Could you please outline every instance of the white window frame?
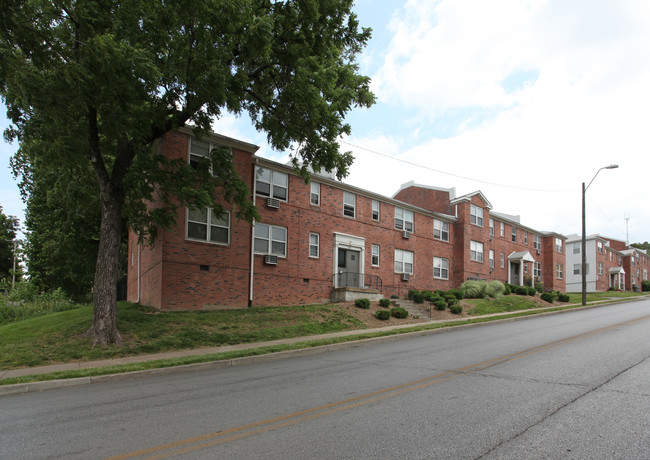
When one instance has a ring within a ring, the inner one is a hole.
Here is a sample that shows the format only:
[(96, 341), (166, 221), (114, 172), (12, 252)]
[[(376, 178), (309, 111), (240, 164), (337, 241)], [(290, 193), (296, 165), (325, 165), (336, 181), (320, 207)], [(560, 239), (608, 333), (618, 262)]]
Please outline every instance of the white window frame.
[[(188, 162), (191, 166), (194, 161), (200, 161), (201, 158), (207, 158), (210, 162), (210, 167), (209, 169), (211, 174), (214, 175), (214, 173), (211, 158), (211, 153), (214, 148), (225, 148), (221, 146), (205, 141), (201, 141), (192, 137), (189, 142), (188, 153)], [(200, 143), (207, 147), (207, 153), (198, 153), (193, 150), (194, 145), (199, 146)], [(230, 149), (230, 150), (232, 154), (232, 149)]]
[(470, 204), (470, 222), (475, 225), (482, 227), (483, 227), (483, 208), (480, 207), (472, 204)]
[(500, 222), (500, 235), (501, 237), (505, 237), (505, 226), (504, 222)]
[(394, 269), (395, 273), (404, 273), (413, 274), (413, 269), (414, 253), (410, 251), (395, 249), (395, 258)]
[(575, 254), (580, 254), (581, 252), (581, 243), (579, 242), (572, 244), (572, 253)]
[(414, 216), (413, 211), (407, 210), (399, 207), (395, 207), (395, 228), (399, 230), (405, 230), (412, 233), (414, 230)]
[(528, 245), (528, 231), (524, 231), (524, 244), (527, 245)]
[(319, 258), (320, 254), (320, 237), (319, 233), (311, 232), (309, 234), (309, 258)]
[(573, 267), (573, 275), (580, 275), (581, 273), (581, 264), (574, 264)]
[(321, 184), (316, 182), (311, 182), (310, 187), (310, 204), (314, 206), (320, 206), (321, 202)]
[(602, 254), (603, 252), (603, 243), (601, 241), (597, 241), (597, 249), (598, 253)]
[(434, 219), (433, 232), (433, 238), (442, 241), (449, 242), (449, 222), (437, 219)]
[(512, 225), (512, 242), (516, 242), (517, 240), (517, 227), (514, 225)]
[(542, 277), (542, 273), (541, 264), (540, 262), (535, 262), (534, 265), (534, 277), (537, 278), (538, 281), (541, 281)]
[(533, 234), (533, 248), (537, 250), (541, 251), (541, 240), (540, 236), (535, 234), (534, 236)]
[(433, 262), (433, 277), (436, 279), (440, 279), (449, 280), (449, 259), (445, 258), (438, 257), (434, 257)]
[(470, 260), (478, 262), (483, 263), (484, 259), (484, 250), (483, 243), (471, 240), (470, 241)]
[(489, 268), (494, 269), (495, 267), (495, 263), (494, 258), (495, 254), (494, 250), (490, 249), (489, 252)]
[(489, 236), (492, 237), (493, 237), (495, 233), (495, 229), (494, 226), (495, 222), (493, 218), (489, 218)]
[(375, 267), (381, 266), (380, 265), (380, 245), (376, 244), (372, 244), (371, 247), (371, 265)]
[(505, 253), (501, 252), (500, 255), (500, 268), (505, 268)]
[(343, 196), (343, 214), (345, 217), (356, 218), (356, 194), (350, 192), (344, 191)]
[(603, 275), (603, 264), (602, 262), (598, 262), (598, 273), (599, 275)]
[(561, 238), (557, 238), (556, 236), (555, 240), (556, 252), (561, 253), (563, 253), (563, 241)]
[(376, 221), (380, 221), (380, 202), (377, 200), (372, 200), (372, 220)]
[[(220, 218), (216, 216), (212, 208), (206, 206), (204, 213), (199, 210), (191, 210), (190, 208), (186, 208), (186, 239), (188, 240), (205, 242), (211, 244), (226, 245), (230, 244), (230, 211), (224, 211), (224, 215)], [(206, 238), (199, 238), (195, 236), (190, 236), (190, 228), (191, 224), (205, 226)], [(212, 241), (213, 230), (216, 229), (226, 229), (227, 233), (227, 241)], [(205, 216), (205, 220), (201, 220), (191, 219), (190, 213), (196, 213), (198, 212)]]
[(563, 264), (556, 264), (556, 279), (563, 279)]
[[(256, 169), (256, 195), (261, 196), (274, 198), (284, 202), (288, 201), (289, 179), (289, 175), (285, 173), (271, 169), (263, 168), (259, 166)], [(261, 184), (267, 184), (269, 189), (268, 194), (261, 191)], [(264, 177), (268, 171), (268, 178)], [(280, 192), (284, 189), (284, 194)]]
[[(287, 237), (288, 233), (287, 228), (268, 224), (256, 223), (254, 229), (254, 254), (271, 255), (276, 255), (285, 259), (287, 255)], [(259, 242), (263, 241), (265, 241), (267, 246), (265, 250), (259, 250), (257, 247)], [(274, 250), (273, 244), (283, 244), (283, 251)], [(283, 239), (278, 236), (283, 233)], [(263, 232), (265, 228), (267, 232)], [(267, 233), (266, 237), (263, 233)]]

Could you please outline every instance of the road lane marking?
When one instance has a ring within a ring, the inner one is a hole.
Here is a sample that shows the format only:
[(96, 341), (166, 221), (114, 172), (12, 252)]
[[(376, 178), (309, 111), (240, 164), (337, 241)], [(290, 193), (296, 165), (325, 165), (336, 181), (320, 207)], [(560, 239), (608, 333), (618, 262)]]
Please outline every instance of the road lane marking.
[(504, 355), (460, 368), (443, 372), (438, 374), (354, 397), (295, 412), (281, 416), (198, 436), (135, 451), (111, 457), (106, 460), (123, 460), (139, 457), (151, 459), (161, 459), (184, 454), (248, 437), (258, 434), (290, 426), (383, 400), (428, 387), (472, 373), (480, 372), (488, 368), (532, 355), (629, 325), (649, 319), (650, 315), (614, 324), (510, 354)]

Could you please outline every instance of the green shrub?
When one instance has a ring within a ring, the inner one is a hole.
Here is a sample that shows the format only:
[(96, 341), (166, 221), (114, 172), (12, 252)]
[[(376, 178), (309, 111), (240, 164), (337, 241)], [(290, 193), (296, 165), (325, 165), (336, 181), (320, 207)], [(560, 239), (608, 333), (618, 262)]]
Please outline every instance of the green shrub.
[(429, 290), (422, 290), (421, 293), (425, 301), (432, 302), (432, 298), (436, 295), (431, 291)]
[(546, 292), (541, 294), (541, 299), (549, 303), (553, 303), (553, 302), (557, 297), (557, 295), (553, 292)]
[(470, 280), (463, 283), (460, 287), (463, 293), (463, 298), (474, 298), (478, 299), (480, 298), (484, 298), (486, 294), (487, 284), (488, 283), (484, 281)]
[(496, 280), (492, 280), (487, 284), (486, 293), (489, 297), (496, 298), (500, 297), (505, 292), (505, 287), (502, 282)]
[(530, 296), (535, 296), (537, 293), (536, 287), (528, 286), (526, 287), (527, 291), (527, 295)]
[(504, 295), (510, 295), (512, 291), (510, 284), (506, 283), (504, 286)]
[(544, 286), (543, 282), (539, 281), (536, 281), (535, 284), (535, 288), (538, 293), (540, 293), (544, 292)]
[(645, 280), (641, 282), (642, 290), (644, 292), (650, 291), (650, 280)]
[(370, 307), (370, 303), (369, 299), (361, 298), (363, 299), (356, 299), (354, 303), (356, 307), (364, 309), (369, 309)]
[(525, 286), (518, 286), (514, 287), (514, 292), (518, 295), (527, 295), (528, 290), (527, 289)]
[(392, 317), (403, 319), (408, 317), (408, 311), (401, 307), (393, 307), (390, 311)]
[(450, 289), (449, 288), (448, 293), (455, 296), (458, 300), (462, 300), (464, 297), (463, 292), (461, 289), (453, 288), (455, 289)]
[(391, 303), (390, 299), (384, 298), (379, 300), (379, 305), (384, 308), (388, 308), (389, 307)]
[(389, 297), (392, 299), (397, 299), (399, 298), (398, 295), (397, 295), (394, 294)]
[(436, 294), (436, 295), (433, 296), (430, 301), (432, 303), (439, 301), (444, 301), (445, 299), (441, 296)]
[(450, 311), (455, 314), (462, 314), (462, 306), (458, 305), (454, 305), (450, 307)]
[(436, 310), (440, 311), (444, 311), (447, 307), (448, 305), (446, 301), (442, 300), (438, 300), (438, 301), (433, 302), (433, 304)]
[(421, 292), (419, 290), (411, 289), (408, 291), (407, 298), (407, 299), (413, 301), (413, 297)]
[(421, 304), (423, 303), (425, 299), (423, 294), (420, 292), (415, 292), (413, 295), (411, 300), (416, 304)]
[(392, 313), (388, 310), (379, 310), (375, 312), (375, 317), (380, 320), (387, 320), (390, 318), (391, 314)]
[(570, 298), (569, 295), (568, 295), (564, 293), (558, 293), (557, 298), (558, 301), (563, 302), (569, 302)]
[(454, 304), (458, 303), (458, 299), (454, 296), (449, 294), (445, 294), (444, 297), (444, 299), (448, 306), (454, 305)]

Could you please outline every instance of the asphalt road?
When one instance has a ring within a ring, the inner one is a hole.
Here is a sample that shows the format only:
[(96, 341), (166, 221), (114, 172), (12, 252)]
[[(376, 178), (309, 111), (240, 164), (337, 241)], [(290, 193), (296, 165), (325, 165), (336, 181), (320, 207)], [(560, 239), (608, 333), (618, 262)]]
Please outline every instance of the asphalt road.
[(209, 458), (263, 459), (457, 458), (576, 458), (650, 459), (650, 300), (453, 330), (421, 337), (265, 363), (1, 397), (0, 402), (0, 458)]

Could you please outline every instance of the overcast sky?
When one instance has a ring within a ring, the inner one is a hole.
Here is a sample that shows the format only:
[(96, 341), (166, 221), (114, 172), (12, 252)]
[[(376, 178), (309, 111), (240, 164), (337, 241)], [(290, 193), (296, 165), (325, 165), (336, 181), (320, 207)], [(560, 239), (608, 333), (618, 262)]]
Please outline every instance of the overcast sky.
[[(344, 150), (351, 150), (357, 159), (346, 182), (390, 197), (407, 181), (440, 187), (455, 187), (459, 196), (480, 189), (498, 213), (521, 215), (521, 224), (538, 229), (566, 234), (580, 233), (581, 182), (589, 183), (601, 166), (618, 163), (619, 169), (601, 171), (587, 191), (587, 232), (624, 240), (628, 228), (630, 242), (650, 241), (650, 216), (647, 210), (648, 195), (650, 102), (650, 3), (646, 0), (497, 0), (488, 2), (479, 0), (356, 0), (355, 10), (362, 25), (373, 28), (373, 37), (359, 60), (362, 73), (370, 76), (378, 104), (367, 110), (354, 110), (348, 117), (353, 133), (340, 144)], [(279, 161), (286, 161), (285, 153), (272, 151), (265, 143), (265, 134), (253, 131), (246, 117), (227, 116), (215, 122), (215, 132), (260, 145), (259, 155)], [(22, 203), (8, 168), (9, 157), (16, 146), (0, 145), (0, 177), (4, 212), (22, 218)]]

